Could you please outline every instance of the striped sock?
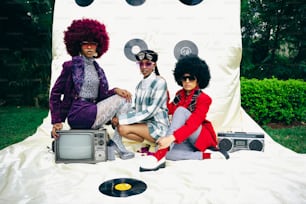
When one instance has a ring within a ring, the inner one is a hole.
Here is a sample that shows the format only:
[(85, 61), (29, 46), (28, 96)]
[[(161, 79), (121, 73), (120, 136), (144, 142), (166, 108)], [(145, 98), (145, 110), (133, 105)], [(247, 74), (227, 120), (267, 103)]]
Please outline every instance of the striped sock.
[(158, 161), (162, 159), (164, 157), (165, 157), (169, 149), (170, 148), (164, 148), (166, 149), (161, 149), (157, 151), (153, 154), (154, 156), (155, 157), (156, 157)]
[(202, 154), (202, 158), (205, 159), (211, 159), (211, 153), (207, 153), (203, 152)]

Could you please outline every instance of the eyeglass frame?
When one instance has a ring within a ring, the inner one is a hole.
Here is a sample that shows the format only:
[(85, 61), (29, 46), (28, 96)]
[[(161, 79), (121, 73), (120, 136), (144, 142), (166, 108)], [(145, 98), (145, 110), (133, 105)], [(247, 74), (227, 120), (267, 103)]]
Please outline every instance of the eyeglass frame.
[(198, 79), (193, 75), (188, 75), (190, 76), (182, 76), (180, 80), (183, 82), (186, 82), (188, 78), (188, 81), (192, 82)]
[(98, 43), (93, 41), (83, 41), (79, 44), (82, 46), (98, 46)]
[(135, 63), (140, 67), (144, 67), (145, 64), (145, 67), (149, 67), (156, 64), (154, 63), (156, 62), (149, 61), (143, 62), (145, 61), (139, 61)]

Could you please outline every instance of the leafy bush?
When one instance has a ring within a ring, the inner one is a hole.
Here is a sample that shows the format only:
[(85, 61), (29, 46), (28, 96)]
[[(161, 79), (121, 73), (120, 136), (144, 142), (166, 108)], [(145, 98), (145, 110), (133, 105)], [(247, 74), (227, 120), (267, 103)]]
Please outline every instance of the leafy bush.
[(297, 121), (301, 122), (305, 122), (306, 114), (306, 85), (305, 81), (292, 79), (284, 81), (276, 78), (259, 80), (257, 79), (248, 79), (241, 77), (241, 105), (252, 118), (260, 124), (263, 125), (273, 122), (280, 123), (291, 124)]
[(40, 94), (48, 94), (48, 85), (50, 82), (52, 53), (52, 9), (53, 1), (45, 0), (26, 1), (22, 0), (0, 0), (0, 11), (2, 18), (0, 21), (0, 43), (1, 47), (0, 52), (0, 100), (5, 101), (7, 105), (27, 105), (32, 106), (38, 104), (45, 107), (46, 101), (39, 101)]

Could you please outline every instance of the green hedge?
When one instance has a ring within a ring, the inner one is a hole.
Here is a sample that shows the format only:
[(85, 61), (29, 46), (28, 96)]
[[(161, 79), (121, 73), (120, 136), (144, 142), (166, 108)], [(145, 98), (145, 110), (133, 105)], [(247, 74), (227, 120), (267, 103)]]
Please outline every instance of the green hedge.
[(248, 79), (241, 77), (241, 105), (252, 118), (261, 125), (265, 125), (272, 122), (280, 123), (291, 124), (295, 122), (305, 122), (306, 114), (306, 82), (301, 80), (296, 80), (292, 79), (284, 81), (276, 79), (277, 78), (259, 80), (257, 79)]

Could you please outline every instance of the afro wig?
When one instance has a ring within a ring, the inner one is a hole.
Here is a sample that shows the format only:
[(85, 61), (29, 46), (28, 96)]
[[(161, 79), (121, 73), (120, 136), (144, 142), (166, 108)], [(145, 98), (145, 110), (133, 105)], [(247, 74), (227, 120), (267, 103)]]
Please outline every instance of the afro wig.
[(182, 82), (181, 80), (184, 74), (189, 74), (196, 77), (200, 89), (203, 89), (207, 87), (211, 78), (209, 68), (205, 61), (201, 59), (196, 55), (186, 55), (188, 56), (181, 57), (177, 62), (174, 70), (174, 74), (175, 80), (179, 86), (182, 86)]
[(101, 24), (99, 21), (91, 19), (82, 19), (78, 20), (74, 20), (64, 33), (64, 42), (66, 46), (67, 52), (72, 56), (77, 56), (80, 54), (81, 50), (81, 42), (84, 41), (93, 41), (98, 43), (97, 50), (97, 55), (96, 57), (98, 58), (104, 54), (108, 49), (109, 45), (109, 37), (104, 24)]

